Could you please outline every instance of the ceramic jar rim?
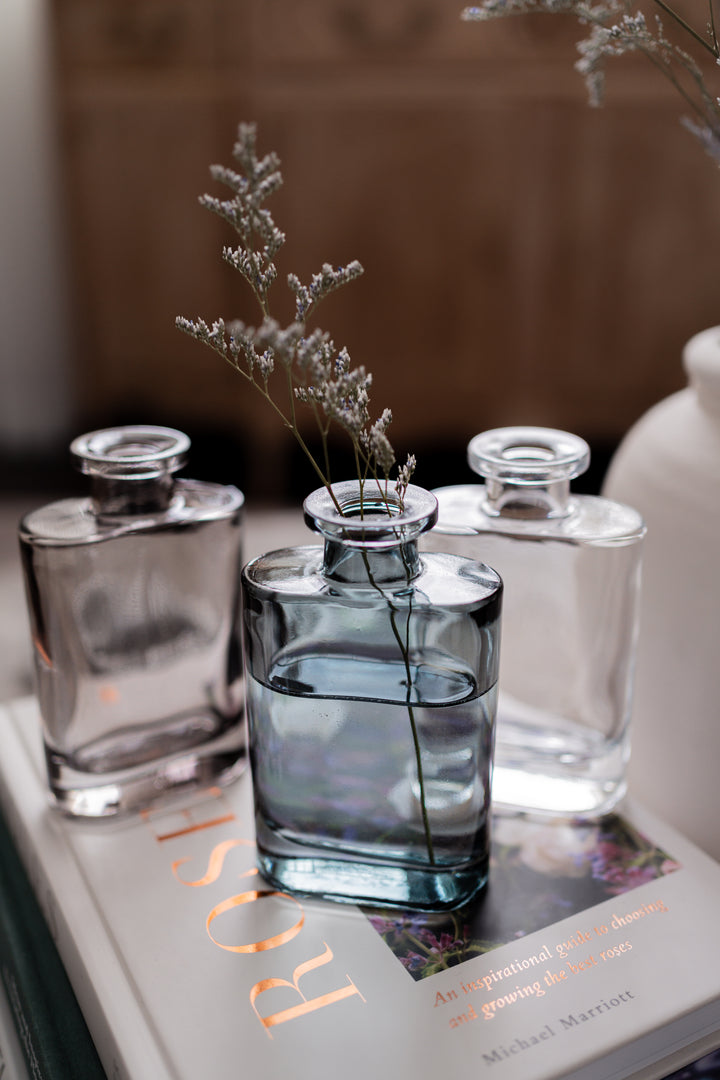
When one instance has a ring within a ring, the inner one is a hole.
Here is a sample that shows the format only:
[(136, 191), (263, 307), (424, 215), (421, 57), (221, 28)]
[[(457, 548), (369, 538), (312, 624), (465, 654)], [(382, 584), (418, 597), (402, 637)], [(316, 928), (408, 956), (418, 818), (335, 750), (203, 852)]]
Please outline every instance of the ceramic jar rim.
[(714, 326), (695, 335), (686, 343), (683, 352), (683, 364), (692, 388), (697, 392), (701, 405), (714, 414), (720, 413), (720, 326)]
[(360, 517), (360, 483), (356, 479), (332, 484), (333, 495), (346, 514), (339, 513), (327, 489), (323, 487), (316, 489), (305, 500), (303, 505), (305, 521), (308, 527), (326, 537), (352, 547), (390, 548), (415, 539), (422, 533), (432, 528), (437, 521), (438, 511), (437, 498), (429, 491), (416, 485), (408, 485), (404, 497), (404, 505), (402, 509), (392, 482), (379, 488), (377, 481), (370, 479), (365, 482), (362, 496), (364, 512)]

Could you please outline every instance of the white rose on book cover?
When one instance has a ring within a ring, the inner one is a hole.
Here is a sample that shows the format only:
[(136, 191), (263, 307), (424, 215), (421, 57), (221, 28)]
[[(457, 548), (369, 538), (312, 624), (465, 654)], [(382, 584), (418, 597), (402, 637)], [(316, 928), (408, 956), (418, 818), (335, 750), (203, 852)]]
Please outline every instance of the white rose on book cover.
[(365, 1080), (369, 1075), (429, 1078), (471, 1075), (509, 1080), (658, 1078), (720, 1043), (720, 866), (638, 807), (585, 826), (496, 818), (490, 887), (477, 903), (442, 916), (379, 910), (309, 900), (271, 891), (255, 869), (250, 776), (183, 809), (156, 810), (137, 819), (109, 824), (65, 821), (47, 808), (36, 706), (30, 699), (6, 707), (0, 720), (0, 800), (57, 937), (59, 948), (108, 1075), (143, 1080), (204, 1076), (272, 1080), (281, 1076)]

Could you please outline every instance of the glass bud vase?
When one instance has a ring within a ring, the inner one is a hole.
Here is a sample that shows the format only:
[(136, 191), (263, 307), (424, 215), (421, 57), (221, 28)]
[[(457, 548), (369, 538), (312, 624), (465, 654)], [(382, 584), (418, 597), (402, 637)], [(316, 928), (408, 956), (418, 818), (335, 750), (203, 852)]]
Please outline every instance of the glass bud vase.
[(495, 806), (542, 814), (593, 817), (610, 811), (626, 791), (633, 664), (636, 640), (641, 550), (645, 527), (636, 510), (605, 498), (570, 494), (570, 480), (587, 469), (590, 448), (582, 439), (562, 431), (528, 426), (490, 430), (473, 438), (468, 447), (469, 464), (486, 482), (438, 489), (439, 521), (424, 546), (486, 558), (502, 574), (505, 590), (493, 798)]
[(175, 429), (147, 426), (109, 428), (79, 437), (70, 445), (74, 463), (91, 481), (91, 496), (60, 500), (28, 514), (20, 524), (20, 539), (50, 791), (54, 803), (69, 815), (96, 818), (144, 808), (160, 798), (228, 781), (241, 772), (246, 760), (239, 616), (243, 495), (234, 487), (173, 478), (187, 457), (190, 439)]
[(306, 523), (324, 536), (324, 545), (278, 550), (253, 560), (243, 571), (244, 625), (249, 743), (253, 777), (259, 866), (267, 879), (278, 887), (346, 901), (435, 909), (454, 907), (473, 896), (485, 884), (488, 868), (489, 812), (502, 584), (495, 571), (471, 559), (446, 554), (418, 555), (418, 536), (433, 525), (438, 507), (434, 495), (410, 485), (402, 509), (393, 493), (381, 498), (377, 484), (366, 482), (361, 499), (359, 483), (350, 481), (314, 491), (304, 503)]

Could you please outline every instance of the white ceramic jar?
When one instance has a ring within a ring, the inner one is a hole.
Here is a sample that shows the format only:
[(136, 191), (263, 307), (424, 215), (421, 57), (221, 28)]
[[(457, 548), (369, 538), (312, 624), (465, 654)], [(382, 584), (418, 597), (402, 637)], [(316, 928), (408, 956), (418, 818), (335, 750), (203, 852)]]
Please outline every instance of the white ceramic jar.
[(682, 357), (690, 385), (652, 408), (628, 433), (613, 459), (603, 488), (607, 495), (635, 506), (645, 518), (648, 530), (645, 545), (629, 790), (715, 857), (720, 859), (720, 326), (695, 335), (687, 344)]

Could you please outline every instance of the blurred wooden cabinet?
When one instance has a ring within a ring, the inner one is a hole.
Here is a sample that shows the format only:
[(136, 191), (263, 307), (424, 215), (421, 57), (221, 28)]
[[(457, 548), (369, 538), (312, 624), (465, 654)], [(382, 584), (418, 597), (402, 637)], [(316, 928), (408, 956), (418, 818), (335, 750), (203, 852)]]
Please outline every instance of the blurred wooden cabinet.
[[(271, 207), (288, 238), (279, 266), (307, 278), (325, 262), (362, 261), (364, 278), (327, 300), (319, 321), (374, 373), (374, 404), (394, 409), (393, 438), (401, 450), (464, 443), (481, 428), (520, 421), (565, 427), (610, 444), (654, 401), (683, 384), (679, 349), (690, 334), (720, 320), (714, 285), (720, 213), (720, 175), (678, 123), (678, 106), (647, 64), (618, 65), (604, 110), (590, 110), (574, 67), (575, 22), (543, 17), (474, 25), (459, 21), (460, 4), (442, 0), (66, 0), (55, 0), (53, 8), (68, 231), (73, 255), (78, 370), (84, 414), (94, 423), (119, 415), (241, 432), (269, 462), (282, 460), (283, 435), (229, 367), (173, 328), (176, 314), (256, 318), (238, 278), (220, 260), (221, 247), (234, 239), (222, 223), (197, 205), (197, 195), (212, 188), (207, 169), (212, 161), (228, 163), (238, 120), (257, 119), (261, 150), (277, 149), (287, 181)], [(279, 315), (290, 318), (292, 306), (278, 282)]]

